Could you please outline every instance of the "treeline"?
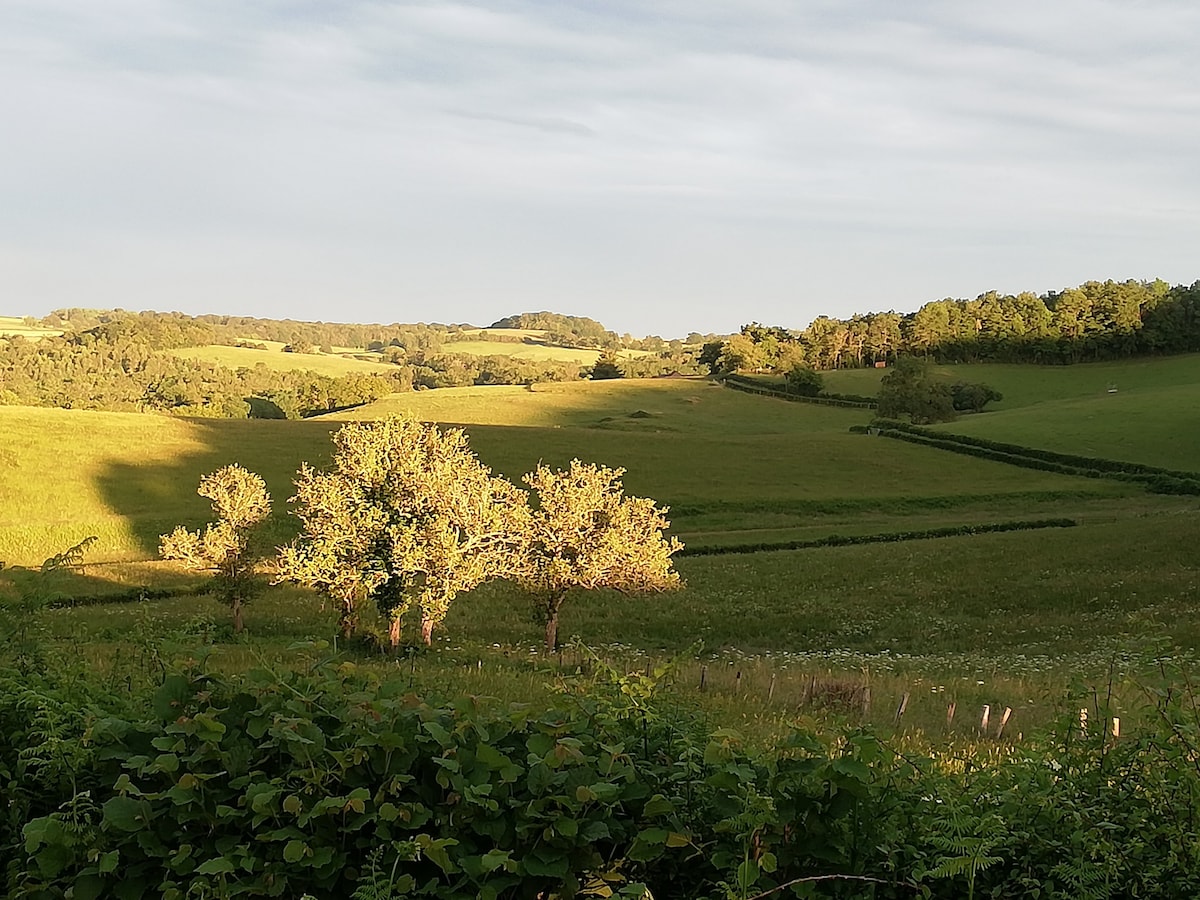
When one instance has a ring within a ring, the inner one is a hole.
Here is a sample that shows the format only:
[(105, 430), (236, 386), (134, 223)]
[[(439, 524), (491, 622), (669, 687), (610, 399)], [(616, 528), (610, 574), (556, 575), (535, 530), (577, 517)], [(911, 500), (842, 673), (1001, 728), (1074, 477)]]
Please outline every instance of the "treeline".
[(1163, 281), (1088, 281), (1078, 287), (1040, 295), (1026, 292), (1010, 296), (988, 291), (972, 300), (948, 299), (929, 302), (913, 313), (881, 312), (855, 315), (845, 320), (820, 316), (802, 331), (750, 323), (730, 339), (706, 343), (700, 359), (713, 372), (756, 371), (788, 371), (798, 365), (821, 369), (866, 367), (894, 361), (901, 354), (920, 355), (941, 363), (1004, 362), (1068, 364), (1145, 355), (1200, 351), (1200, 282), (1172, 287)]
[[(591, 370), (571, 361), (523, 359), (505, 355), (483, 356), (450, 352), (458, 326), (422, 325), (363, 326), (159, 313), (66, 309), (49, 315), (41, 323), (65, 330), (61, 336), (32, 341), (17, 336), (0, 342), (0, 405), (23, 405), (120, 411), (160, 411), (189, 416), (297, 418), (363, 404), (395, 392), (470, 385), (517, 384), (575, 380), (589, 375)], [(304, 370), (281, 371), (263, 364), (234, 368), (183, 358), (164, 351), (214, 344), (264, 347), (263, 341), (283, 343), (294, 353), (328, 353), (335, 347), (357, 346), (377, 352), (361, 356), (391, 367), (334, 377)], [(694, 350), (666, 349), (659, 353), (622, 361), (620, 374), (629, 377), (698, 373)]]

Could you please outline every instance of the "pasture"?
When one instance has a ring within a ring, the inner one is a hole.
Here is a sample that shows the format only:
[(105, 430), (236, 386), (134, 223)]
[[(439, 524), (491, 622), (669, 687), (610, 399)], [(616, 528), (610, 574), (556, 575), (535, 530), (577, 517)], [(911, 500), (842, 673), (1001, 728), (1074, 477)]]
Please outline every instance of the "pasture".
[[(1200, 469), (1200, 356), (1192, 355), (1068, 366), (996, 365), (933, 366), (934, 374), (949, 381), (965, 380), (986, 383), (1003, 393), (1003, 400), (989, 405), (983, 414), (961, 416), (957, 421), (936, 426), (946, 431), (1073, 454), (1122, 460), (1190, 471)], [(828, 391), (875, 395), (884, 369), (825, 372)]]
[(234, 347), (222, 345), (207, 345), (200, 347), (183, 348), (166, 351), (180, 358), (199, 360), (233, 369), (244, 368), (253, 368), (257, 365), (263, 365), (274, 371), (309, 371), (332, 377), (338, 377), (353, 373), (374, 374), (396, 370), (388, 363), (362, 360), (336, 354), (310, 353), (283, 353), (281, 344), (272, 349), (263, 350), (246, 347)]
[(24, 318), (16, 317), (0, 316), (0, 339), (12, 337), (21, 337), (32, 341), (36, 341), (46, 337), (62, 335), (63, 331), (48, 328), (34, 324), (28, 324)]
[[(672, 506), (673, 533), (693, 547), (888, 533), (1053, 517), (1072, 518), (1077, 527), (815, 549), (680, 558), (684, 590), (641, 598), (608, 593), (572, 597), (564, 607), (560, 635), (576, 636), (608, 658), (639, 666), (703, 644), (703, 652), (684, 661), (679, 684), (692, 692), (704, 671), (706, 706), (767, 739), (823, 686), (873, 684), (876, 697), (913, 696), (905, 723), (937, 732), (949, 695), (964, 704), (1018, 705), (1023, 728), (1047, 719), (1069, 682), (1150, 671), (1159, 657), (1189, 660), (1200, 648), (1200, 582), (1192, 551), (1200, 535), (1195, 498), (1154, 496), (1133, 485), (1037, 472), (847, 431), (869, 419), (870, 412), (789, 403), (727, 390), (702, 379), (673, 379), (451, 389), (396, 395), (358, 409), (302, 421), (205, 420), (47, 409), (0, 408), (0, 560), (29, 567), (92, 533), (100, 537), (81, 572), (59, 586), (60, 593), (99, 596), (139, 586), (195, 586), (198, 577), (154, 560), (158, 536), (179, 522), (194, 527), (208, 519), (207, 504), (194, 493), (201, 475), (233, 461), (264, 475), (279, 513), (271, 538), (283, 543), (296, 528), (285, 512), (294, 472), (304, 460), (320, 467), (329, 459), (329, 434), (345, 421), (400, 413), (465, 427), (482, 461), (514, 480), (540, 462), (561, 466), (574, 457), (626, 468), (626, 490)], [(41, 621), (50, 640), (65, 652), (104, 668), (132, 660), (147, 641), (206, 641), (211, 664), (237, 671), (263, 661), (290, 666), (295, 644), (331, 634), (331, 612), (305, 592), (276, 586), (247, 608), (248, 638), (231, 640), (222, 608), (206, 595), (44, 610)], [(549, 674), (587, 661), (575, 650), (546, 661), (526, 598), (499, 582), (459, 599), (433, 652), (400, 666), (412, 681), (454, 690), (518, 697), (540, 692)], [(16, 597), (22, 572), (0, 572), (0, 589)], [(997, 421), (1038, 403), (955, 422)], [(894, 713), (883, 701), (867, 716), (888, 725)], [(396, 667), (367, 655), (365, 665)], [(862, 714), (835, 704), (835, 715)]]

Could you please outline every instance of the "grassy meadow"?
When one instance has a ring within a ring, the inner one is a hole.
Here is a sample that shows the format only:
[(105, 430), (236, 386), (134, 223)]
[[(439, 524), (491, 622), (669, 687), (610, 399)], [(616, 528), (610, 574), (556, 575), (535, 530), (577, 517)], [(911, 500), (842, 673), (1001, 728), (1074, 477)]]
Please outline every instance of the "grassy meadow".
[(35, 325), (28, 325), (23, 318), (17, 317), (0, 316), (0, 339), (19, 336), (28, 340), (35, 341), (45, 337), (62, 335), (62, 331)]
[(312, 353), (282, 353), (282, 345), (264, 350), (246, 347), (235, 347), (223, 345), (206, 345), (206, 346), (175, 349), (168, 352), (180, 358), (195, 359), (233, 369), (252, 368), (260, 364), (274, 371), (309, 371), (332, 377), (337, 377), (355, 373), (371, 374), (390, 371), (396, 368), (387, 363), (362, 360), (336, 354)]
[[(330, 455), (329, 434), (348, 420), (403, 413), (467, 428), (473, 449), (494, 469), (514, 479), (541, 462), (560, 466), (574, 457), (626, 468), (626, 489), (670, 505), (674, 533), (690, 546), (782, 541), (1062, 517), (1079, 523), (1066, 528), (828, 548), (680, 558), (686, 586), (676, 593), (632, 598), (610, 593), (571, 597), (563, 611), (560, 636), (576, 636), (607, 658), (635, 667), (684, 652), (679, 687), (743, 727), (769, 734), (800, 714), (862, 716), (864, 686), (874, 693), (867, 717), (890, 726), (899, 696), (912, 695), (904, 724), (943, 731), (947, 703), (1014, 707), (1021, 729), (1047, 719), (1071, 682), (1149, 672), (1158, 658), (1190, 659), (1200, 648), (1200, 580), (1193, 551), (1200, 536), (1196, 499), (1150, 495), (1133, 485), (1038, 472), (847, 431), (869, 419), (869, 411), (796, 404), (727, 390), (699, 378), (435, 390), (398, 395), (361, 408), (303, 421), (190, 420), (146, 415), (0, 407), (0, 561), (0, 589), (11, 601), (33, 575), (11, 567), (32, 566), (90, 534), (100, 537), (83, 570), (55, 588), (64, 596), (102, 594), (136, 585), (192, 585), (199, 577), (154, 560), (158, 535), (180, 522), (195, 527), (207, 519), (207, 504), (194, 493), (201, 475), (234, 461), (264, 475), (280, 516), (273, 537), (283, 542), (294, 527), (284, 513), (293, 475), (303, 460), (322, 466)], [(65, 653), (101, 668), (135, 664), (151, 646), (205, 647), (211, 664), (235, 670), (268, 663), (301, 664), (296, 644), (332, 634), (331, 613), (314, 596), (278, 586), (248, 606), (248, 636), (233, 640), (222, 607), (205, 595), (43, 610), (39, 623), (47, 639)], [(580, 649), (546, 660), (528, 602), (509, 585), (492, 583), (455, 603), (434, 652), (400, 661), (362, 657), (363, 664), (393, 669), (419, 685), (521, 698), (541, 691), (557, 674), (589, 663)], [(1090, 382), (1116, 380), (1122, 390), (1090, 399), (1100, 404), (1139, 396), (1138, 371), (1154, 371), (1155, 384), (1142, 390), (1167, 421), (1171, 392), (1186, 396), (1200, 362), (1183, 358), (1077, 375), (1031, 400), (1038, 379), (1074, 370), (975, 366), (960, 376), (990, 382), (1007, 395), (996, 411), (961, 419), (949, 428), (992, 427), (991, 438), (1023, 442), (1021, 415), (1052, 408), (1063, 434), (1087, 422)], [(870, 372), (831, 373), (829, 389), (868, 394)], [(1200, 469), (1200, 446), (1173, 449), (1179, 468)], [(1150, 437), (1127, 433), (1131, 458), (1149, 462)]]
[[(989, 405), (984, 414), (960, 417), (957, 421), (937, 426), (947, 431), (1074, 454), (1124, 460), (1191, 471), (1200, 467), (1200, 356), (1193, 355), (1066, 366), (1001, 365), (997, 364), (934, 366), (934, 373), (951, 381), (961, 380), (987, 383), (1003, 394), (1003, 400)], [(875, 395), (884, 370), (864, 369), (825, 373), (828, 391)]]

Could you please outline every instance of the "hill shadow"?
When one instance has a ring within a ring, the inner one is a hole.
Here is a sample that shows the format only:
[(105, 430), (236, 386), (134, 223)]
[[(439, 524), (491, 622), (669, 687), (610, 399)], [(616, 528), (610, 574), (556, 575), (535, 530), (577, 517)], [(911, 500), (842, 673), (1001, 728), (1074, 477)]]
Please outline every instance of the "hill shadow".
[(296, 472), (305, 461), (320, 468), (328, 463), (332, 447), (329, 435), (343, 423), (314, 420), (282, 420), (186, 419), (190, 437), (197, 448), (183, 454), (154, 458), (152, 453), (135, 454), (140, 458), (110, 460), (96, 477), (96, 484), (110, 510), (127, 523), (138, 553), (151, 559), (158, 555), (159, 537), (179, 525), (197, 529), (214, 517), (208, 500), (196, 494), (201, 477), (234, 462), (263, 477), (272, 499), (273, 515), (266, 532), (267, 539), (279, 543), (287, 542), (297, 530), (293, 519), (286, 514)]

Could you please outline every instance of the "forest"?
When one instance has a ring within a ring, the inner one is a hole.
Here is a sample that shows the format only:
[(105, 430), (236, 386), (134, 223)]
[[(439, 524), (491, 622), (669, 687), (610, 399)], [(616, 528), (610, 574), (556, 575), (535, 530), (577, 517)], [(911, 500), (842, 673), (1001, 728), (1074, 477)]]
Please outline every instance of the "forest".
[(1008, 362), (1058, 365), (1200, 350), (1200, 280), (1184, 287), (1159, 281), (1089, 281), (1077, 287), (1041, 295), (1025, 292), (1010, 296), (988, 291), (972, 300), (946, 299), (930, 302), (911, 314), (880, 312), (858, 315), (842, 320), (821, 315), (802, 331), (749, 323), (728, 340), (707, 342), (700, 359), (714, 372), (757, 370), (788, 371), (799, 364), (820, 370), (863, 367), (893, 361), (901, 354), (921, 355), (940, 363)]

